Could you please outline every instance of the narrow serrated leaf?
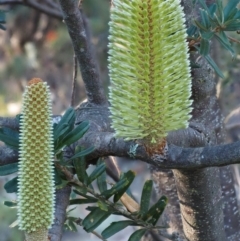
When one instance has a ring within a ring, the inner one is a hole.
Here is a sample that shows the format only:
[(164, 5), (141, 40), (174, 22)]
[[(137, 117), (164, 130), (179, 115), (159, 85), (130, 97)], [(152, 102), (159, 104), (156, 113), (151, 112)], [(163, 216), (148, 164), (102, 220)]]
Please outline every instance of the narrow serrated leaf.
[(0, 166), (0, 176), (4, 176), (7, 175), (12, 174), (18, 171), (18, 163), (11, 163), (13, 164), (9, 164), (2, 166)]
[(210, 48), (209, 40), (207, 40), (203, 38), (202, 37), (200, 44), (200, 54), (204, 56), (208, 55), (209, 54)]
[(103, 163), (98, 166), (96, 166), (96, 167), (90, 175), (89, 175), (87, 183), (88, 183), (88, 185), (91, 183), (97, 178), (104, 172), (105, 172), (106, 167), (105, 164), (106, 163)]
[(87, 232), (90, 232), (97, 228), (97, 227), (111, 215), (111, 212), (107, 212), (100, 209), (100, 208), (96, 208), (88, 214), (83, 221), (82, 224), (84, 228)]
[(205, 30), (203, 31), (208, 31), (208, 29), (202, 24), (198, 21), (196, 20), (194, 20), (195, 25), (200, 29)]
[(147, 211), (148, 211), (151, 197), (152, 189), (153, 185), (153, 181), (151, 180), (147, 180), (144, 185), (142, 192), (141, 198), (140, 209), (140, 213), (144, 215)]
[(112, 222), (106, 229), (102, 231), (101, 235), (102, 235), (104, 239), (106, 239), (112, 236), (122, 230), (129, 226), (132, 226), (137, 224), (133, 221), (127, 220), (123, 220), (125, 221)]
[(90, 147), (86, 149), (78, 152), (77, 153), (76, 152), (74, 156), (67, 160), (68, 161), (72, 160), (76, 158), (85, 156), (91, 153), (92, 151), (93, 153), (94, 147)]
[(143, 216), (143, 220), (148, 222), (154, 225), (156, 224), (159, 218), (163, 212), (167, 204), (167, 197), (163, 196), (149, 209), (149, 211)]
[(95, 198), (86, 198), (84, 199), (73, 199), (69, 201), (69, 205), (77, 205), (84, 204), (95, 203), (99, 201)]
[(89, 122), (87, 121), (83, 121), (83, 122), (70, 132), (62, 139), (61, 144), (64, 146), (69, 146), (71, 144), (76, 142), (77, 141), (85, 134), (89, 127)]
[(205, 28), (209, 29), (211, 25), (209, 19), (208, 15), (206, 11), (202, 9), (200, 9), (201, 19), (202, 17), (202, 23)]
[[(85, 184), (87, 184), (88, 176), (86, 170), (86, 161), (84, 156), (77, 158), (74, 160), (73, 159), (73, 164), (77, 175), (79, 180), (80, 181)], [(84, 150), (80, 147), (81, 148), (77, 149), (77, 153), (78, 151), (82, 151)]]
[(226, 23), (226, 28), (225, 26), (224, 31), (235, 31), (240, 30), (240, 20), (238, 19), (230, 21), (229, 21), (227, 25)]
[[(8, 128), (0, 128), (0, 140), (4, 142), (6, 145), (15, 150), (18, 150), (19, 146), (19, 140), (18, 133), (12, 130)], [(15, 132), (15, 134), (10, 134), (10, 131), (11, 130), (11, 132)]]
[(140, 229), (136, 231), (129, 237), (128, 241), (139, 241), (144, 235), (146, 231), (146, 229)]
[(18, 180), (17, 182), (18, 177), (16, 177), (14, 178), (9, 181), (4, 185), (4, 189), (5, 189), (7, 193), (12, 193), (17, 192), (17, 184)]
[(17, 202), (15, 201), (4, 201), (4, 205), (11, 208), (16, 208), (17, 206)]
[[(97, 183), (100, 193), (105, 192), (103, 191), (107, 190), (107, 184), (106, 180), (107, 176), (106, 177), (106, 172), (104, 172), (99, 176), (97, 178)], [(102, 165), (100, 164), (105, 163), (103, 159), (99, 158), (98, 163), (97, 161), (97, 166)]]
[(231, 44), (226, 35), (222, 30), (219, 34), (220, 35), (216, 34), (215, 35), (215, 36), (219, 42), (220, 42), (223, 47), (230, 52), (233, 58), (235, 58), (235, 54), (234, 50), (231, 46)]
[(224, 76), (222, 72), (218, 67), (217, 65), (209, 55), (203, 57), (205, 57), (205, 58), (211, 66), (220, 77), (224, 79)]
[(225, 7), (223, 13), (224, 11), (224, 20), (226, 21), (231, 18), (233, 18), (237, 11), (237, 7), (236, 9), (238, 2), (239, 4), (240, 0), (229, 0), (226, 6)]
[(104, 211), (108, 211), (108, 206), (103, 202), (99, 200), (97, 203), (99, 208)]
[(70, 125), (74, 124), (75, 118), (75, 110), (71, 107), (67, 109), (59, 122), (54, 130), (54, 140), (57, 140), (62, 133), (62, 130), (66, 129), (66, 126), (72, 126)]
[[(131, 171), (129, 171), (122, 176), (120, 180), (121, 182), (121, 179), (126, 179), (127, 181), (125, 185), (121, 185), (123, 186), (120, 188), (118, 188), (118, 190), (115, 195), (114, 198), (114, 202), (117, 202), (127, 190), (133, 181), (135, 177), (135, 173), (134, 172), (130, 170)], [(117, 185), (116, 186), (117, 188)]]
[(73, 192), (79, 195), (88, 199), (93, 199), (94, 197), (88, 195), (84, 192), (79, 191), (79, 190), (74, 189)]
[(78, 231), (76, 227), (76, 224), (72, 221), (69, 220), (68, 222), (68, 226), (71, 231), (73, 232), (77, 232)]

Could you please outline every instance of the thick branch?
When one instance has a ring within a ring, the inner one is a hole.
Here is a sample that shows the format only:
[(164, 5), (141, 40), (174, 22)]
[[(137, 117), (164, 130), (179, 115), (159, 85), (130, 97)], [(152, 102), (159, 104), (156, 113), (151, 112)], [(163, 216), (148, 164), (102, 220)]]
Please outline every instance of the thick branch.
[(94, 104), (101, 105), (107, 104), (107, 100), (104, 94), (103, 87), (101, 82), (99, 73), (91, 47), (91, 44), (87, 36), (86, 30), (81, 12), (78, 8), (78, 1), (72, 0), (67, 1), (63, 0), (59, 0), (62, 10), (63, 14), (63, 18), (67, 26), (69, 34), (71, 38), (73, 44), (74, 50), (78, 60), (80, 67), (83, 80), (85, 84), (86, 92), (89, 102)]
[(201, 168), (223, 166), (240, 163), (240, 141), (234, 143), (222, 145), (214, 146), (210, 146), (195, 148), (184, 148), (176, 146), (172, 144), (168, 144), (167, 154), (164, 155), (156, 154), (152, 156), (149, 156), (144, 146), (133, 141), (127, 141), (127, 142), (122, 139), (116, 139), (113, 133), (88, 133), (85, 137), (81, 142), (82, 145), (95, 146), (95, 150), (89, 158), (93, 159), (100, 156), (106, 156), (113, 155), (111, 156), (129, 157), (133, 156), (131, 150), (134, 146), (138, 145), (133, 158), (141, 160), (157, 167), (165, 169), (196, 169)]
[(58, 9), (56, 4), (56, 8), (51, 8), (43, 3), (40, 3), (34, 0), (1, 0), (0, 3), (0, 5), (24, 5), (35, 9), (50, 16), (61, 20), (62, 18), (62, 14), (59, 8)]
[(17, 151), (15, 151), (8, 147), (4, 146), (0, 146), (0, 166), (8, 164), (14, 163), (18, 161), (18, 155)]
[(12, 117), (0, 117), (0, 127), (6, 127), (16, 130), (20, 129), (19, 128), (19, 124), (16, 118)]

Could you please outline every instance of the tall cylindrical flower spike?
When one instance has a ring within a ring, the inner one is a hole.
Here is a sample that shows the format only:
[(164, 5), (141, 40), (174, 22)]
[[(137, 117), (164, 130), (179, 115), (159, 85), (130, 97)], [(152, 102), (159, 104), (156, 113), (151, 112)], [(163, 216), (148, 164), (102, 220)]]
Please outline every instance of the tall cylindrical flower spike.
[(46, 83), (39, 79), (35, 78), (30, 81), (26, 87), (23, 97), (23, 104), (22, 113), (20, 121), (20, 137), (19, 166), (18, 189), (18, 219), (20, 229), (25, 231), (27, 241), (48, 241), (48, 228), (53, 224), (55, 197), (55, 193), (53, 167), (54, 153), (51, 104), (50, 97), (49, 88)]
[(192, 101), (189, 99), (191, 95), (191, 84), (188, 48), (186, 40), (186, 30), (183, 10), (180, 4), (180, 0), (113, 0), (113, 5), (111, 10), (109, 54), (109, 70), (111, 82), (110, 94), (112, 126), (116, 132), (116, 136), (125, 138), (126, 140), (139, 139), (143, 139), (147, 145), (157, 146), (163, 142), (168, 132), (170, 131), (187, 127), (190, 118), (191, 106)]

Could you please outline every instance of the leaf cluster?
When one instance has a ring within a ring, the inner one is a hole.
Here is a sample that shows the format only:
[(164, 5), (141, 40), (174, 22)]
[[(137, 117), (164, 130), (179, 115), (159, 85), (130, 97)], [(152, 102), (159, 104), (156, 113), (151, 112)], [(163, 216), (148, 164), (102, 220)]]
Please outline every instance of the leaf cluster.
[(200, 18), (197, 20), (195, 19), (192, 24), (187, 31), (189, 41), (189, 45), (197, 50), (208, 62), (213, 68), (220, 77), (224, 78), (223, 74), (217, 65), (214, 61), (210, 56), (210, 41), (214, 38), (228, 51), (230, 52), (233, 58), (235, 58), (235, 53), (232, 47), (230, 40), (235, 41), (226, 34), (226, 31), (240, 31), (240, 11), (237, 6), (240, 0), (234, 0), (228, 1), (227, 5), (223, 8), (222, 0), (216, 0), (216, 3), (214, 3), (209, 6), (207, 6), (204, 0), (198, 0), (198, 1), (202, 8), (200, 10)]
[[(59, 123), (54, 123), (53, 127), (54, 131), (53, 130), (54, 136), (54, 153), (56, 158), (55, 161), (61, 163), (62, 165), (66, 165), (66, 161), (63, 157), (63, 151), (65, 147), (70, 145), (74, 143), (80, 139), (85, 133), (88, 129), (89, 125), (88, 121), (84, 121), (78, 126), (74, 129), (75, 117), (75, 112), (73, 108), (69, 108), (62, 117)], [(6, 145), (15, 150), (18, 150), (19, 146), (19, 133), (15, 130), (5, 127), (0, 127), (0, 140), (4, 142)], [(13, 163), (1, 166), (0, 167), (0, 176), (3, 176), (15, 173), (18, 171), (18, 163)], [(4, 185), (6, 192), (11, 193), (17, 192), (17, 177), (13, 178)], [(58, 189), (62, 187), (68, 182), (61, 178), (59, 170), (55, 169), (55, 181)], [(85, 156), (93, 151), (93, 147), (91, 147), (86, 149), (82, 149), (76, 152), (74, 156), (70, 159), (68, 161), (80, 156)], [(19, 122), (19, 115), (16, 117)]]
[(4, 10), (0, 10), (0, 29), (5, 30), (6, 30), (5, 26), (3, 24), (7, 23), (6, 22), (6, 18), (5, 11)]
[[(96, 167), (89, 176), (86, 171), (86, 162), (84, 157), (74, 159), (74, 165), (78, 179), (78, 180), (71, 183), (74, 186), (73, 193), (79, 196), (70, 200), (70, 205), (95, 204), (94, 206), (88, 206), (86, 209), (91, 212), (83, 219), (68, 216), (64, 226), (70, 230), (76, 230), (76, 225), (81, 225), (88, 232), (93, 232), (100, 225), (111, 215), (119, 215), (127, 218), (127, 220), (115, 222), (112, 223), (102, 231), (101, 235), (104, 240), (112, 236), (118, 232), (129, 226), (137, 226), (141, 228), (136, 231), (129, 237), (129, 241), (140, 240), (147, 230), (163, 228), (164, 227), (156, 227), (157, 222), (161, 215), (167, 203), (167, 198), (164, 196), (159, 199), (153, 206), (149, 207), (152, 189), (153, 185), (153, 181), (151, 180), (146, 181), (143, 188), (140, 205), (140, 209), (135, 212), (128, 211), (121, 198), (129, 192), (129, 188), (135, 177), (135, 174), (131, 171), (122, 174), (119, 181), (114, 184), (108, 189), (106, 177), (105, 162), (101, 159), (98, 160)], [(97, 185), (92, 185), (94, 180)]]

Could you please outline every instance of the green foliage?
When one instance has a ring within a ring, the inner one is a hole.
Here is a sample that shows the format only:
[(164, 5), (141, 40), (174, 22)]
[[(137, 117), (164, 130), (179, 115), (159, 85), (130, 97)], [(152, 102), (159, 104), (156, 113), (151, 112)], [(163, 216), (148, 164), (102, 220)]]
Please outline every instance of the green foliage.
[[(129, 212), (125, 203), (121, 201), (122, 197), (128, 190), (136, 175), (131, 171), (121, 174), (119, 181), (114, 184), (112, 184), (108, 190), (107, 185), (105, 165), (104, 161), (101, 159), (98, 160), (96, 167), (89, 175), (87, 175), (84, 157), (74, 161), (75, 170), (78, 178), (71, 182), (74, 187), (73, 192), (81, 197), (75, 197), (70, 200), (70, 205), (78, 205), (94, 203), (94, 206), (88, 206), (86, 209), (90, 211), (88, 215), (83, 219), (69, 216), (66, 221), (66, 226), (70, 230), (74, 230), (73, 225), (81, 225), (88, 232), (92, 232), (107, 219), (111, 215), (121, 215), (129, 220), (114, 222), (104, 229), (101, 234), (103, 239), (106, 239), (112, 236), (118, 232), (129, 226), (137, 226), (143, 228), (131, 234), (129, 240), (139, 240), (139, 237), (142, 237), (146, 231), (155, 228), (166, 228), (155, 226), (162, 213), (167, 203), (167, 198), (164, 196), (159, 199), (152, 207), (149, 207), (153, 183), (151, 180), (146, 181), (143, 188), (140, 209), (135, 212)], [(81, 168), (77, 165), (77, 161), (81, 163)]]
[(240, 30), (240, 11), (237, 6), (240, 0), (234, 0), (228, 1), (227, 5), (224, 8), (221, 0), (218, 0), (214, 3), (208, 7), (204, 0), (198, 0), (198, 1), (202, 7), (200, 10), (200, 20), (194, 20), (192, 25), (187, 30), (189, 40), (193, 43), (193, 47), (204, 57), (220, 77), (224, 78), (223, 74), (216, 64), (209, 55), (210, 51), (210, 42), (214, 37), (232, 56), (232, 58), (235, 58), (235, 52), (230, 41), (231, 40), (225, 31), (236, 31)]
[(0, 10), (0, 29), (5, 30), (6, 30), (5, 26), (3, 24), (7, 23), (6, 22), (6, 14), (5, 16), (6, 12), (4, 10)]

